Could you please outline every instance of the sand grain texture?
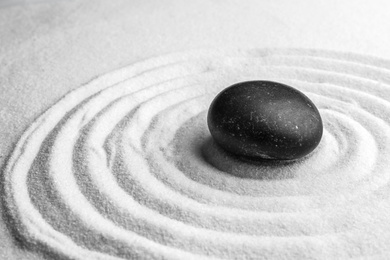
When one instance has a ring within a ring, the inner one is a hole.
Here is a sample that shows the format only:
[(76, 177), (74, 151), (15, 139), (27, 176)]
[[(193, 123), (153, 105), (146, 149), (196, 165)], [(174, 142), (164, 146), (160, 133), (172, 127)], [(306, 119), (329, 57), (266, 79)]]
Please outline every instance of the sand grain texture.
[[(387, 219), (390, 207), (389, 186), (390, 122), (390, 61), (365, 56), (326, 51), (290, 49), (231, 49), (184, 52), (152, 58), (104, 75), (69, 93), (34, 122), (21, 138), (8, 162), (5, 172), (5, 188), (7, 216), (13, 224), (12, 228), (25, 245), (44, 253), (68, 259), (262, 259), (291, 259), (380, 257), (389, 254), (390, 223)], [(213, 144), (205, 120), (207, 109), (214, 96), (225, 87), (237, 82), (259, 78), (289, 84), (304, 92), (318, 107), (324, 122), (324, 134), (320, 145), (308, 159), (297, 163), (276, 166), (242, 162), (225, 153)]]

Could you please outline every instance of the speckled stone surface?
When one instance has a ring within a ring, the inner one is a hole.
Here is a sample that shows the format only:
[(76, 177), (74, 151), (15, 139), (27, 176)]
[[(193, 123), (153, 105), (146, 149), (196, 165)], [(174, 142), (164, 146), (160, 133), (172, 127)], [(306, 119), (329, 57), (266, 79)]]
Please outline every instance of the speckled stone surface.
[(210, 132), (217, 144), (226, 150), (236, 155), (261, 159), (293, 160), (306, 156), (315, 149), (320, 142), (323, 131), (323, 124), (318, 110), (310, 99), (298, 90), (284, 84), (268, 81), (249, 81), (235, 84), (227, 88), (217, 95), (210, 106), (207, 119)]

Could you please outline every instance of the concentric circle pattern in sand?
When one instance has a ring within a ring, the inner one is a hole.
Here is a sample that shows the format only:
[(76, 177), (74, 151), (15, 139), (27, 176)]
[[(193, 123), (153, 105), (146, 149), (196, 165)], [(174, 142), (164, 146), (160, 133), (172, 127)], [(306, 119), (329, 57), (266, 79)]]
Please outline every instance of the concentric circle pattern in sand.
[[(249, 50), (198, 51), (163, 56), (144, 61), (100, 77), (68, 94), (33, 123), (21, 138), (8, 162), (5, 172), (5, 190), (6, 208), (16, 234), (23, 243), (52, 255), (72, 259), (262, 259), (291, 259), (380, 257), (390, 253), (390, 192), (390, 62), (370, 57), (322, 51), (253, 49)], [(242, 161), (223, 152), (211, 140), (205, 120), (207, 109), (214, 96), (225, 87), (241, 81), (258, 79), (278, 81), (293, 86), (308, 95), (319, 108), (324, 124), (324, 136), (319, 146), (310, 157), (294, 163), (277, 165)]]

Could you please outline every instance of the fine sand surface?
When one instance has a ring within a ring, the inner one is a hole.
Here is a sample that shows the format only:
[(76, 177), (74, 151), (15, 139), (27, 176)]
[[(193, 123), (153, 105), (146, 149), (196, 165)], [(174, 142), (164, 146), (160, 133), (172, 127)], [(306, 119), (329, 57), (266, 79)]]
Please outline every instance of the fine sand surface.
[[(256, 258), (276, 259), (297, 257), (301, 259), (363, 257), (390, 253), (388, 245), (390, 223), (387, 217), (390, 212), (389, 176), (390, 132), (390, 62), (361, 56), (319, 51), (250, 49), (246, 50), (204, 51), (168, 55), (144, 61), (100, 77), (67, 95), (35, 121), (24, 134), (15, 149), (5, 171), (5, 208), (13, 230), (26, 245), (56, 255), (79, 259), (155, 258), (184, 259), (229, 258), (233, 259)], [(310, 157), (302, 161), (284, 165), (269, 165), (245, 163), (229, 156), (214, 145), (207, 130), (205, 114), (212, 98), (227, 85), (259, 77), (292, 85), (307, 94), (319, 108), (325, 126), (324, 135), (320, 145)]]
[[(178, 1), (110, 4), (99, 2), (94, 6), (80, 1), (31, 4), (22, 9), (20, 2), (6, 1), (0, 10), (0, 18), (9, 27), (0, 25), (8, 37), (2, 38), (1, 121), (4, 128), (0, 131), (3, 169), (1, 180), (2, 213), (0, 259), (324, 259), (369, 258), (386, 259), (390, 254), (390, 191), (390, 55), (385, 17), (387, 6), (377, 4), (372, 6), (326, 3), (310, 6), (299, 3), (289, 7), (286, 0), (272, 4), (209, 1), (183, 6)], [(210, 138), (205, 119), (210, 101), (225, 87), (241, 81), (254, 79), (273, 80), (293, 86), (306, 94), (318, 107), (324, 123), (324, 136), (319, 146), (310, 157), (291, 164), (267, 164), (243, 162), (219, 149)], [(329, 18), (320, 17), (324, 8), (333, 11)], [(334, 32), (320, 32), (318, 36), (314, 31), (329, 28)], [(304, 15), (314, 20), (313, 24), (306, 24)], [(374, 21), (374, 29), (362, 22)]]

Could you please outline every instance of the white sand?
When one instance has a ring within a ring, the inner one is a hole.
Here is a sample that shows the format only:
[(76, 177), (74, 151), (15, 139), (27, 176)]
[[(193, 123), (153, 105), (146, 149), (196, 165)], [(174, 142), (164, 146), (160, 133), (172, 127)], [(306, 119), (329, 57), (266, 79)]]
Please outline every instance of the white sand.
[[(15, 231), (27, 246), (56, 255), (79, 259), (155, 258), (184, 259), (226, 258), (233, 259), (292, 259), (364, 257), (389, 254), (390, 223), (386, 217), (390, 208), (389, 192), (390, 116), (390, 62), (363, 56), (321, 51), (252, 49), (248, 50), (201, 51), (168, 55), (141, 62), (103, 76), (67, 95), (29, 127), (15, 149), (5, 172), (6, 207), (13, 222)], [(204, 117), (211, 99), (225, 86), (236, 82), (259, 78), (288, 83), (306, 93), (317, 104), (326, 128), (321, 144), (311, 157), (301, 162), (285, 166), (255, 165), (238, 161), (223, 153), (210, 142)]]
[[(79, 259), (142, 258), (196, 259), (213, 258), (343, 258), (388, 258), (390, 251), (388, 175), (389, 167), (389, 100), (390, 62), (369, 55), (390, 59), (388, 17), (390, 7), (387, 1), (364, 2), (360, 1), (252, 1), (122, 1), (108, 2), (60, 1), (52, 2), (32, 0), (33, 4), (22, 6), (23, 0), (0, 2), (0, 132), (1, 164), (11, 154), (3, 177), (0, 228), (0, 259)], [(217, 91), (237, 81), (254, 78), (270, 79), (293, 85), (308, 94), (320, 109), (326, 128), (321, 145), (309, 159), (297, 164), (278, 166), (249, 164), (228, 156), (212, 144), (205, 123), (205, 110)], [(300, 47), (295, 49), (218, 50), (225, 46)], [(217, 47), (213, 50), (160, 56), (163, 53), (206, 46)], [(71, 89), (77, 89), (51, 108), (33, 124), (35, 119)], [(105, 73), (151, 56), (156, 57), (112, 73)], [(104, 75), (85, 86), (77, 87), (98, 75)], [(331, 49), (339, 52), (311, 51), (307, 49)], [(26, 129), (16, 148), (10, 149)]]

